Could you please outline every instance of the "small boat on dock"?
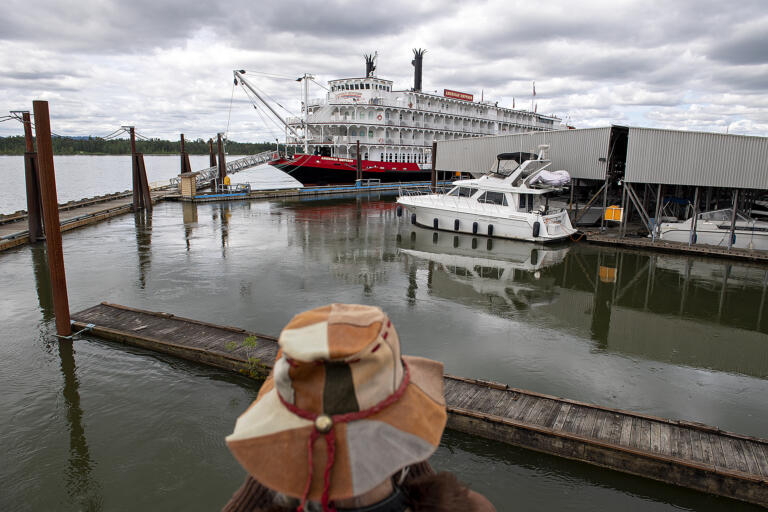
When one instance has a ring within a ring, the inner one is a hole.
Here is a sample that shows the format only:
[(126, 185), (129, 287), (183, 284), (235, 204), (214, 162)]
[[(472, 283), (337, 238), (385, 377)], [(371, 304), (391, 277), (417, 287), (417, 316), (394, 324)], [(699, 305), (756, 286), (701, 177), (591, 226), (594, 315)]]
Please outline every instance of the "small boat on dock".
[[(693, 227), (694, 217), (678, 222), (661, 222), (660, 227), (660, 240), (687, 243), (693, 237), (692, 243), (728, 247), (731, 235), (732, 209), (721, 209), (702, 213), (696, 216), (695, 231)], [(730, 246), (735, 248), (746, 249), (768, 250), (768, 222), (754, 219), (737, 212)]]
[(398, 215), (406, 214), (413, 224), (462, 233), (536, 242), (551, 242), (564, 239), (575, 233), (565, 208), (553, 207), (549, 204), (548, 194), (562, 191), (564, 186), (570, 182), (570, 177), (566, 171), (549, 171), (550, 162), (546, 157), (547, 145), (540, 145), (539, 155), (528, 153), (502, 153), (497, 156), (496, 169), (477, 179), (457, 180), (446, 193), (424, 194), (424, 189), (414, 189), (402, 186), (398, 200)]

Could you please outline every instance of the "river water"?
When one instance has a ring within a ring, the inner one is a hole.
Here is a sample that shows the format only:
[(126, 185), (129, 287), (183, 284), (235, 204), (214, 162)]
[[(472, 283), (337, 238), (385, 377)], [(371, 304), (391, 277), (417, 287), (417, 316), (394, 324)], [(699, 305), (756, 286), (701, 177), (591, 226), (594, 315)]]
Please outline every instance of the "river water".
[[(59, 203), (117, 192), (129, 191), (132, 186), (131, 161), (129, 155), (55, 155), (54, 159)], [(3, 181), (3, 185), (0, 189), (0, 214), (12, 213), (18, 210), (26, 210), (26, 194), (23, 156), (0, 156), (0, 177)], [(232, 183), (253, 182), (255, 186), (266, 188), (293, 188), (301, 186), (296, 180), (276, 169), (263, 165), (255, 169), (251, 169), (232, 175)], [(167, 184), (169, 179), (177, 176), (180, 168), (180, 156), (166, 155), (144, 155), (149, 186)], [(190, 155), (190, 163), (193, 170), (201, 170), (209, 167), (209, 155)], [(226, 161), (230, 162), (241, 157), (227, 154)]]
[[(395, 215), (391, 196), (333, 200), (158, 204), (148, 222), (129, 214), (63, 234), (63, 242), (71, 311), (79, 311), (103, 300), (276, 335), (294, 313), (332, 301), (380, 305), (391, 315), (407, 353), (443, 360), (450, 374), (501, 381), (516, 387), (661, 416), (697, 421), (746, 434), (768, 437), (768, 314), (766, 269), (715, 260), (606, 249), (579, 243), (553, 247), (451, 235), (412, 227)], [(84, 336), (69, 346), (56, 342), (44, 246), (37, 243), (0, 253), (0, 388), (0, 476), (4, 482), (0, 510), (217, 510), (239, 485), (245, 475), (224, 446), (224, 438), (258, 391), (258, 384), (237, 375)], [(748, 505), (448, 431), (431, 463), (439, 469), (453, 471), (504, 510), (723, 510), (753, 510)]]

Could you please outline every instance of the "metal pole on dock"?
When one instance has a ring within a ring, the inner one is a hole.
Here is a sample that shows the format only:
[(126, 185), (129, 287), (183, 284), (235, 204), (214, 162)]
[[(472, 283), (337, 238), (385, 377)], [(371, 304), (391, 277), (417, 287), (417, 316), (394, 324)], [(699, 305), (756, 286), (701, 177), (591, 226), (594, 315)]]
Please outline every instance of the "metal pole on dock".
[(71, 332), (70, 318), (60, 225), (54, 166), (48, 103), (47, 101), (34, 101), (33, 104), (41, 194), (48, 258), (53, 296), (56, 329), (59, 336), (69, 336)]
[(695, 243), (697, 222), (698, 209), (699, 191), (698, 185), (695, 190), (693, 205), (691, 228), (689, 235), (689, 241), (688, 245), (690, 246)]
[(659, 184), (658, 186), (656, 210), (654, 222), (654, 230), (652, 238), (654, 242), (660, 235), (660, 216), (661, 216), (663, 200), (662, 195), (662, 184)]
[(226, 165), (223, 147), (222, 140), (222, 134), (218, 132), (217, 137), (218, 161), (218, 166), (219, 184), (223, 184), (226, 176)]
[(26, 187), (28, 231), (30, 243), (34, 243), (41, 237), (43, 230), (41, 215), (41, 199), (40, 182), (37, 157), (34, 147), (34, 143), (31, 124), (30, 113), (27, 111), (22, 113), (22, 117), (25, 135), (25, 158), (24, 156)]
[(436, 162), (437, 146), (437, 142), (433, 141), (432, 147), (431, 158), (431, 189), (433, 193), (436, 192), (437, 186), (437, 179)]
[(733, 194), (733, 202), (731, 222), (729, 234), (728, 246), (728, 250), (731, 250), (734, 240), (734, 235), (737, 212), (738, 199), (739, 195), (739, 189), (736, 189)]
[(621, 218), (619, 234), (622, 239), (625, 235), (626, 226), (627, 220), (627, 213), (626, 202), (627, 192), (626, 183), (623, 183), (622, 189), (621, 204)]
[(356, 165), (356, 179), (358, 180), (362, 180), (362, 163), (360, 149), (360, 143), (359, 138), (356, 143), (357, 158)]

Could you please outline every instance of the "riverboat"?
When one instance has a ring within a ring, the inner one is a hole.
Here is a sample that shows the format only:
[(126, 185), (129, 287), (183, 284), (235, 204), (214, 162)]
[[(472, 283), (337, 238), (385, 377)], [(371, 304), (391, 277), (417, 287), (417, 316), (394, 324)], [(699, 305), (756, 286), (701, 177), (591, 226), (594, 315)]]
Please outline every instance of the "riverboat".
[(496, 169), (478, 179), (456, 180), (446, 193), (423, 194), (423, 190), (402, 187), (397, 201), (399, 215), (406, 215), (413, 224), (444, 230), (535, 242), (551, 242), (568, 238), (577, 231), (572, 227), (566, 208), (550, 206), (548, 198), (549, 194), (562, 191), (564, 185), (570, 182), (570, 177), (566, 171), (549, 171), (550, 161), (546, 159), (547, 145), (540, 145), (540, 154), (506, 153), (497, 156)]
[(285, 127), (287, 136), (284, 155), (268, 163), (290, 174), (302, 183), (324, 184), (353, 182), (357, 176), (357, 164), (360, 159), (362, 178), (375, 178), (384, 182), (429, 180), (431, 172), (431, 152), (433, 142), (463, 138), (560, 129), (566, 128), (559, 118), (536, 113), (533, 105), (531, 111), (502, 107), (498, 103), (485, 100), (476, 101), (473, 94), (446, 89), (441, 96), (437, 91), (422, 91), (422, 61), (425, 50), (414, 50), (414, 87), (409, 89), (395, 89), (393, 81), (376, 76), (376, 55), (366, 55), (366, 73), (364, 77), (330, 80), (324, 98), (309, 98), (309, 85), (315, 78), (307, 74), (300, 78), (304, 86), (304, 98), (301, 117), (282, 118), (243, 75), (245, 71), (235, 71), (235, 80), (260, 100)]

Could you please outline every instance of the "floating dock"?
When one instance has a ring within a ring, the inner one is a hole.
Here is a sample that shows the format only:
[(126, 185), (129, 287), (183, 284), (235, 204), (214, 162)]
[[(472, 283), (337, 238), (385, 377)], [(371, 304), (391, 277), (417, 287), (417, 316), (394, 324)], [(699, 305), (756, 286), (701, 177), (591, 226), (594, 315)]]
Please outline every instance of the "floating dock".
[(614, 234), (604, 234), (585, 232), (586, 241), (594, 244), (633, 248), (681, 254), (716, 257), (759, 262), (768, 262), (768, 251), (733, 248), (699, 244), (690, 245), (683, 243), (660, 240), (653, 240), (649, 238), (629, 237), (620, 237)]
[[(446, 375), (444, 379), (449, 428), (522, 447), (680, 486), (768, 507), (768, 440), (735, 434), (697, 423), (667, 419), (604, 407), (513, 388), (503, 384)], [(231, 371), (265, 373), (272, 367), (277, 351), (276, 338), (236, 328), (212, 324), (161, 313), (103, 303), (73, 315), (74, 327), (79, 330), (89, 327), (93, 336), (168, 354)], [(257, 342), (254, 347), (242, 347), (242, 341), (249, 336), (256, 336)]]
[[(130, 212), (132, 208), (132, 194), (129, 192), (97, 198), (83, 200), (65, 204), (59, 206), (59, 215), (62, 232), (103, 221), (110, 218)], [(0, 221), (0, 252), (29, 242), (27, 216), (24, 214), (7, 218)], [(162, 200), (170, 193), (166, 190), (151, 191), (153, 204)]]

